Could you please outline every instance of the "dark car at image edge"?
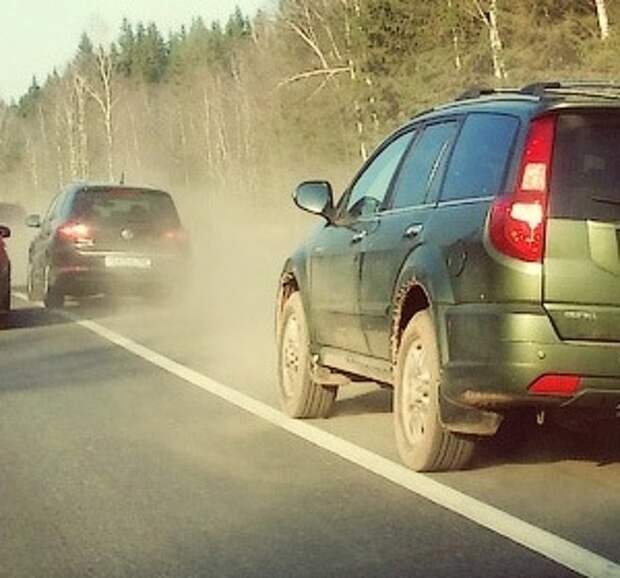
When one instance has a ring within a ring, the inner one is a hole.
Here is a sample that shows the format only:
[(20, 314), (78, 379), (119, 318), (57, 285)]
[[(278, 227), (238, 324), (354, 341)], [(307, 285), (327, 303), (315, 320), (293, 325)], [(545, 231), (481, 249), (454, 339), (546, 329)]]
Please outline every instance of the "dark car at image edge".
[(117, 293), (122, 292), (154, 297), (167, 296), (178, 289), (182, 290), (187, 282), (190, 258), (189, 236), (182, 226), (173, 200), (167, 192), (145, 187), (107, 184), (77, 183), (69, 186), (53, 198), (44, 217), (30, 215), (26, 224), (39, 230), (31, 243), (28, 254), (27, 289), (30, 300), (43, 300), (47, 307), (61, 307), (67, 295), (79, 298), (101, 293)]
[(280, 398), (284, 408), (292, 417), (311, 418), (329, 415), (339, 387), (352, 382), (372, 380), (394, 388), (393, 407), (397, 447), (405, 464), (418, 471), (461, 469), (467, 465), (481, 439), (495, 434), (504, 419), (529, 413), (578, 416), (585, 420), (616, 420), (620, 412), (620, 85), (602, 82), (551, 82), (510, 90), (474, 89), (456, 100), (420, 114), (387, 138), (361, 169), (335, 207), (330, 184), (324, 181), (303, 182), (294, 193), (297, 206), (326, 219), (284, 264), (277, 305)]
[(9, 312), (11, 307), (11, 262), (9, 258), (4, 240), (11, 236), (11, 229), (5, 225), (0, 224), (0, 322), (2, 322), (2, 318), (6, 316)]

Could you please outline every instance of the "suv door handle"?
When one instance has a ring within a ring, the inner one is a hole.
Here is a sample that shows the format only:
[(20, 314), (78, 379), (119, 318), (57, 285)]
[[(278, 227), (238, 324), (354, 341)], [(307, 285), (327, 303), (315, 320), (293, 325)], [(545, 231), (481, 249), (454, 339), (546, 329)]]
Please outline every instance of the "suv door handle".
[(403, 235), (403, 237), (409, 239), (413, 239), (420, 235), (423, 230), (423, 225), (421, 224), (413, 224), (406, 229)]
[(361, 242), (366, 236), (367, 235), (367, 231), (366, 230), (362, 230), (354, 235), (351, 239), (351, 243), (354, 244)]

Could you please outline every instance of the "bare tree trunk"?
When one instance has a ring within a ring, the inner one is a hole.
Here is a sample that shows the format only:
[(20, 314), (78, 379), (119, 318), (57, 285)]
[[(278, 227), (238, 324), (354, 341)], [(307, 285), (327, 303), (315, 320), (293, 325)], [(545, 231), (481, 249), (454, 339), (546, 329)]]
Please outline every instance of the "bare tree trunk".
[[(462, 69), (462, 61), (460, 51), (460, 46), (458, 34), (457, 29), (453, 24), (451, 27), (452, 42), (453, 46), (455, 68), (459, 73)], [(453, 7), (452, 0), (447, 0), (450, 15), (452, 15)]]
[(110, 182), (114, 181), (114, 147), (113, 118), (112, 113), (115, 102), (113, 99), (113, 66), (111, 54), (105, 52), (102, 46), (100, 46), (96, 55), (96, 60), (98, 67), (99, 80), (101, 84), (101, 93), (94, 89), (90, 83), (85, 84), (86, 89), (90, 95), (98, 104), (102, 115), (102, 120), (104, 125), (106, 141), (107, 165), (108, 179)]
[(594, 0), (596, 6), (597, 16), (600, 32), (601, 40), (605, 41), (609, 38), (610, 34), (610, 26), (606, 7), (605, 0)]
[(213, 147), (211, 131), (211, 126), (212, 122), (211, 117), (211, 106), (209, 94), (206, 85), (203, 89), (204, 126), (205, 153), (208, 169), (212, 171), (213, 165)]
[(62, 143), (64, 142), (62, 126), (63, 126), (62, 117), (62, 112), (58, 102), (56, 100), (54, 119), (55, 128), (54, 133), (56, 153), (56, 166), (57, 188), (61, 189), (65, 182), (64, 163), (64, 152)]
[(472, 0), (477, 10), (481, 20), (487, 28), (488, 32), (493, 66), (493, 72), (496, 79), (501, 80), (506, 80), (508, 75), (503, 58), (503, 45), (499, 31), (497, 11), (497, 0), (490, 0), (487, 11), (483, 8), (479, 0)]
[(66, 129), (66, 134), (69, 151), (69, 170), (71, 179), (76, 179), (79, 174), (79, 162), (75, 139), (75, 132), (74, 111), (71, 107), (67, 106), (65, 107)]
[(86, 91), (84, 79), (79, 75), (75, 75), (74, 80), (74, 93), (76, 104), (77, 119), (76, 128), (78, 136), (77, 159), (78, 170), (77, 171), (79, 177), (85, 179), (89, 177), (90, 169), (89, 162), (88, 135), (86, 127)]
[(499, 31), (497, 19), (497, 0), (491, 0), (488, 16), (489, 36), (492, 54), (494, 76), (499, 80), (504, 80), (508, 77), (503, 58), (503, 47)]
[(137, 171), (140, 178), (142, 178), (142, 156), (141, 158), (142, 152), (139, 140), (135, 115), (132, 108), (129, 106), (127, 107), (131, 125), (132, 138), (133, 150), (133, 156), (135, 163), (135, 167)]
[(189, 184), (189, 177), (187, 165), (187, 156), (188, 142), (185, 121), (183, 114), (183, 110), (181, 106), (177, 106), (177, 111), (178, 117), (177, 124), (179, 131), (181, 148), (180, 153), (180, 160), (182, 168), (184, 183), (186, 188)]
[[(343, 6), (345, 23), (345, 43), (348, 55), (348, 65), (350, 78), (354, 86), (354, 91), (356, 95), (353, 100), (353, 107), (356, 129), (358, 140), (359, 153), (362, 160), (366, 161), (368, 157), (368, 152), (366, 144), (365, 135), (364, 112), (357, 95), (357, 88), (355, 85), (358, 79), (357, 68), (357, 64), (353, 57), (353, 50), (352, 25), (349, 13), (351, 9), (349, 4), (349, 0), (341, 0)], [(359, 17), (361, 13), (361, 8), (358, 1), (354, 1), (353, 6), (354, 17)]]
[(33, 190), (38, 201), (39, 183), (40, 183), (38, 165), (36, 154), (34, 150), (32, 141), (29, 135), (26, 138), (26, 145), (29, 161), (29, 166), (31, 178), (32, 180)]

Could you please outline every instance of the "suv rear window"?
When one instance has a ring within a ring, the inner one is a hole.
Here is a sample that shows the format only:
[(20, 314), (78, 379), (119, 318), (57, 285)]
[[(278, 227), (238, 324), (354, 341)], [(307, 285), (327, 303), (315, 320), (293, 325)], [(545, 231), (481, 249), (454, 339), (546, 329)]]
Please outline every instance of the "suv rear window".
[(157, 226), (165, 226), (178, 225), (179, 219), (173, 201), (167, 193), (158, 191), (131, 189), (88, 189), (77, 192), (71, 213), (73, 217), (95, 222), (100, 225), (114, 225), (128, 223), (150, 223)]
[(552, 174), (550, 209), (551, 215), (558, 218), (604, 220), (602, 221), (620, 220), (620, 113), (600, 112), (583, 112), (579, 113), (564, 113), (558, 117)]
[(508, 160), (519, 124), (518, 119), (512, 116), (484, 113), (475, 113), (468, 115), (455, 146), (446, 175), (440, 199), (445, 201), (458, 200), (495, 195), (501, 191)]

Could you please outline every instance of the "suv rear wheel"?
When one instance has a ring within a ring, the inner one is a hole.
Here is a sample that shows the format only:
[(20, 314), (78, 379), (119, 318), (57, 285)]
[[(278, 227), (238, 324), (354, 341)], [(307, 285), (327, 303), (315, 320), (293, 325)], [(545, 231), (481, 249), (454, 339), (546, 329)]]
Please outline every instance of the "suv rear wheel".
[(475, 443), (474, 438), (453, 433), (446, 429), (440, 421), (438, 396), (440, 383), (439, 356), (436, 335), (432, 318), (428, 310), (423, 310), (414, 315), (404, 331), (398, 354), (393, 404), (397, 447), (402, 460), (409, 467), (417, 471), (436, 471), (461, 469), (469, 462), (473, 454)]
[(278, 363), (280, 398), (283, 408), (288, 415), (297, 418), (308, 418), (327, 417), (334, 403), (337, 392), (337, 387), (328, 387), (315, 383), (312, 377), (308, 331), (303, 306), (300, 295), (297, 291), (289, 297), (284, 305), (278, 327)]

